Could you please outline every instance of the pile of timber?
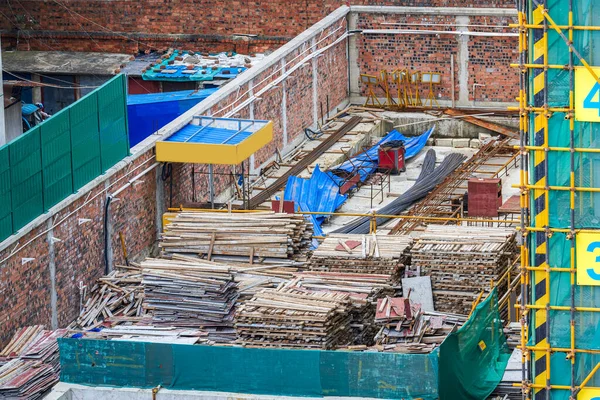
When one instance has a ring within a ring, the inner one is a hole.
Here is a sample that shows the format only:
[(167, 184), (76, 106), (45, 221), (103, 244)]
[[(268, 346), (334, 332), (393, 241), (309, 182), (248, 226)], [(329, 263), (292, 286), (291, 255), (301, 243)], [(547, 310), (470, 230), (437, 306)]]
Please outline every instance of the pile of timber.
[(242, 304), (236, 311), (235, 325), (238, 336), (238, 343), (248, 347), (279, 347), (333, 349), (338, 346), (346, 346), (350, 341), (350, 334), (349, 330), (351, 318), (348, 312), (351, 307), (350, 294), (338, 292), (312, 292), (283, 287), (278, 289), (265, 289), (254, 295), (252, 299)]
[(81, 337), (85, 339), (99, 339), (117, 341), (149, 342), (154, 343), (183, 344), (195, 344), (199, 343), (206, 344), (210, 344), (209, 339), (209, 333), (203, 330), (197, 329), (189, 329), (164, 326), (143, 325), (140, 324), (136, 325), (124, 325), (103, 329), (99, 331), (87, 331), (81, 332)]
[(315, 271), (323, 271), (341, 273), (376, 274), (383, 274), (390, 275), (397, 281), (400, 277), (408, 260), (409, 250), (414, 240), (408, 236), (338, 234), (330, 234), (314, 252), (310, 260), (309, 269)]
[[(487, 293), (491, 289), (493, 282), (497, 282), (504, 274), (515, 259), (517, 248), (514, 229), (470, 227), (466, 226), (452, 226), (430, 225), (416, 241), (410, 252), (412, 262), (410, 267), (420, 269), (421, 275), (430, 276), (433, 290), (434, 306), (437, 311), (450, 312), (468, 315), (474, 301), (481, 292)], [(506, 288), (499, 287), (500, 294), (504, 292)]]
[(9, 343), (0, 353), (4, 362), (0, 367), (0, 399), (34, 399), (41, 398), (59, 380), (60, 366), (58, 355), (58, 346), (57, 339), (66, 335), (68, 329), (44, 330), (41, 325), (22, 328), (17, 331)]
[(509, 348), (514, 349), (521, 345), (521, 326), (520, 322), (512, 322), (504, 327), (503, 331), (506, 336), (507, 344)]
[(292, 287), (299, 290), (318, 292), (327, 292), (346, 293), (350, 295), (351, 308), (349, 313), (351, 317), (350, 329), (352, 345), (371, 345), (376, 331), (373, 322), (375, 315), (375, 304), (377, 299), (394, 295), (394, 289), (391, 284), (391, 275), (340, 273), (311, 271), (296, 274), (294, 278), (286, 287)]
[(303, 216), (299, 215), (278, 214), (270, 212), (247, 213), (241, 214), (190, 212), (178, 212), (166, 226), (159, 245), (165, 254), (182, 253), (203, 254), (210, 260), (215, 256), (232, 256), (244, 258), (252, 263), (268, 259), (301, 259), (306, 256), (310, 246), (313, 231), (312, 226)]
[(236, 339), (233, 327), (233, 309), (237, 296), (237, 289), (230, 266), (199, 260), (195, 260), (188, 257), (179, 257), (182, 259), (147, 259), (141, 263), (144, 289), (144, 308), (153, 314), (153, 324), (190, 328), (201, 328), (209, 333), (209, 338), (216, 342), (224, 342)]
[(110, 326), (125, 322), (136, 322), (144, 318), (144, 311), (142, 307), (143, 297), (143, 291), (141, 270), (136, 266), (118, 267), (107, 275), (99, 278), (87, 297), (86, 292), (82, 293), (83, 299), (83, 305), (79, 316), (70, 327), (73, 329), (92, 329), (101, 325)]
[(442, 343), (449, 334), (457, 329), (465, 323), (467, 319), (465, 316), (421, 310), (421, 305), (413, 302), (407, 298), (395, 298), (387, 297), (378, 300), (375, 321), (380, 328), (375, 338), (377, 351), (385, 351), (421, 354), (430, 352)]

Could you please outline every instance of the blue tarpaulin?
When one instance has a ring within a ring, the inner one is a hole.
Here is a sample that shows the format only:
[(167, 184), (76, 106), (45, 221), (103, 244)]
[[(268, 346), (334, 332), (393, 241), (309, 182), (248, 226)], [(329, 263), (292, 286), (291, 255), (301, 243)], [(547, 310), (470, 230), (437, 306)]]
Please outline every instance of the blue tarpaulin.
[[(417, 155), (424, 147), (427, 141), (433, 132), (435, 127), (433, 127), (418, 136), (412, 137), (407, 137), (396, 130), (394, 130), (384, 137), (375, 145), (365, 152), (353, 157), (351, 161), (347, 161), (338, 166), (331, 169), (334, 172), (340, 172), (353, 175), (358, 172), (361, 177), (361, 182), (367, 179), (369, 175), (375, 172), (379, 164), (378, 155), (378, 150), (380, 146), (388, 142), (400, 140), (404, 142), (405, 152), (405, 159), (407, 160)], [(341, 179), (336, 177), (337, 180)]]
[(134, 146), (156, 131), (164, 126), (215, 92), (218, 89), (204, 89), (196, 91), (189, 90), (185, 91), (131, 95), (127, 96), (128, 119), (130, 142), (130, 147)]
[[(332, 213), (346, 201), (347, 195), (340, 195), (340, 189), (343, 179), (335, 175), (332, 171), (324, 172), (317, 165), (310, 179), (305, 179), (294, 176), (289, 177), (284, 192), (284, 201), (294, 201), (296, 209), (299, 207), (301, 211)], [(378, 166), (378, 149), (381, 145), (391, 141), (399, 140), (404, 141), (406, 151), (405, 159), (412, 158), (420, 152), (433, 132), (434, 126), (421, 135), (414, 137), (406, 137), (397, 131), (393, 130), (367, 151), (357, 156), (352, 158), (352, 162), (346, 161), (332, 170), (352, 175), (359, 173), (361, 177), (361, 182), (366, 180), (368, 176), (375, 172)], [(315, 236), (324, 236), (321, 226), (327, 215), (311, 215), (306, 217), (313, 223)]]
[[(299, 207), (301, 211), (328, 212), (332, 213), (345, 202), (347, 196), (340, 194), (338, 186), (326, 172), (322, 172), (317, 164), (310, 179), (305, 179), (294, 176), (289, 176), (284, 193), (284, 200), (289, 201), (294, 201), (296, 209)], [(315, 236), (324, 236), (320, 226), (324, 221), (326, 217), (325, 215), (311, 215), (306, 218), (309, 218), (313, 224)]]

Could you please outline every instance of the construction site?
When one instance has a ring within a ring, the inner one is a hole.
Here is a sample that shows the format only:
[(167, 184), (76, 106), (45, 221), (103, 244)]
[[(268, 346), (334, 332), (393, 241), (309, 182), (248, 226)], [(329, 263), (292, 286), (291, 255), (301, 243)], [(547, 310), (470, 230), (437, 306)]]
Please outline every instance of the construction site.
[(0, 3), (1, 58), (4, 107), (0, 120), (0, 399), (263, 399), (288, 398), (600, 400), (600, 266), (600, 129), (600, 59), (595, 44), (600, 31), (600, 0), (485, 0), (471, 4), (453, 0), (325, 2), (201, 2), (8, 0)]

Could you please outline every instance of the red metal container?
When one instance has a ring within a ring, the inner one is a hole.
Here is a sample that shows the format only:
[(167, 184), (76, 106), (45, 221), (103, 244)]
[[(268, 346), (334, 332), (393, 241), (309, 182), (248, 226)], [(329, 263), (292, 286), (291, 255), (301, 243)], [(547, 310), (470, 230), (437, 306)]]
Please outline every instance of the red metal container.
[(476, 178), (468, 180), (468, 215), (471, 217), (498, 217), (498, 210), (502, 205), (502, 183), (501, 179), (493, 179)]
[(277, 213), (281, 212), (289, 214), (294, 214), (295, 212), (295, 205), (294, 201), (283, 201), (283, 206), (281, 206), (281, 200), (271, 200), (271, 204), (272, 210), (273, 211)]
[(405, 149), (403, 146), (399, 147), (389, 148), (390, 147), (381, 146), (378, 151), (379, 163), (378, 169), (383, 170), (390, 170), (394, 173), (402, 172), (406, 171), (405, 164)]

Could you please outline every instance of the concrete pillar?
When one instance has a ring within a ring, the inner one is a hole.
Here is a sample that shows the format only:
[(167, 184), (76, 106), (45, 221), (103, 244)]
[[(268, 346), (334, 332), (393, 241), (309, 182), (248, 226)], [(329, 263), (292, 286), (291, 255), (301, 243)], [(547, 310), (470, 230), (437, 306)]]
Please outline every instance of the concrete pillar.
[(165, 194), (164, 187), (164, 183), (162, 179), (162, 165), (155, 169), (155, 175), (156, 189), (155, 193), (156, 209), (156, 234), (157, 240), (162, 232), (163, 228), (163, 215), (166, 210)]
[[(37, 86), (39, 87), (33, 87), (32, 90), (32, 103), (34, 104), (43, 102), (42, 101), (42, 87)], [(35, 82), (41, 83), (41, 79), (40, 75), (36, 74), (31, 74), (31, 80)]]
[(0, 43), (0, 101), (1, 99), (0, 106), (0, 146), (4, 145), (7, 141), (6, 134), (6, 130), (4, 112), (4, 96), (3, 87), (2, 70), (1, 41)]
[[(349, 88), (350, 90), (349, 97), (358, 96), (360, 95), (359, 80), (359, 76), (360, 72), (358, 64), (358, 51), (356, 43), (358, 35), (353, 35), (348, 38), (348, 67)], [(358, 13), (348, 13), (348, 30), (351, 31), (357, 29), (358, 23)]]
[[(465, 35), (457, 36), (458, 45), (457, 65), (459, 89), (457, 105), (460, 106), (470, 106), (469, 97), (469, 73), (468, 69), (469, 59), (469, 36)], [(467, 16), (456, 16), (456, 24), (460, 25), (459, 30), (468, 31), (468, 26), (471, 19)]]
[[(317, 59), (315, 56), (312, 60), (312, 73), (313, 79), (312, 83), (313, 91), (313, 122), (314, 126), (317, 126), (318, 120), (318, 72)], [(311, 52), (317, 51), (316, 42), (317, 40), (315, 36), (311, 41)]]
[(51, 217), (47, 222), (47, 227), (48, 231), (46, 240), (48, 245), (48, 264), (50, 279), (50, 294), (51, 316), (51, 329), (58, 329), (57, 300), (56, 275), (55, 250), (55, 242), (52, 225), (53, 220)]
[[(283, 135), (283, 147), (285, 147), (288, 143), (287, 120), (287, 101), (286, 84), (286, 80), (283, 80), (282, 85), (282, 97), (281, 116)], [(285, 62), (285, 56), (281, 61), (281, 69), (280, 74), (284, 74), (286, 69)]]
[[(255, 163), (255, 156), (256, 155), (252, 154), (249, 159), (249, 174), (253, 176), (256, 172)], [(251, 102), (248, 107), (249, 111), (249, 119), (255, 119), (254, 112), (254, 102)], [(254, 83), (251, 79), (248, 83), (248, 88), (249, 92), (248, 96), (251, 97), (254, 95)]]

